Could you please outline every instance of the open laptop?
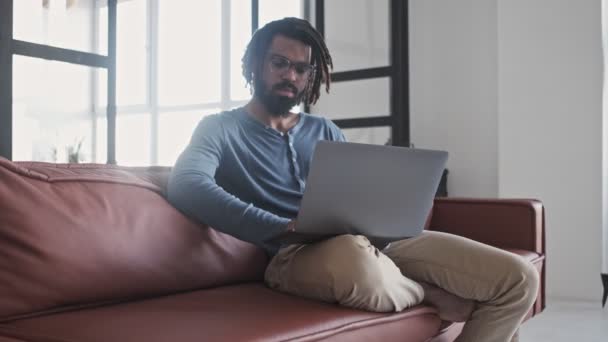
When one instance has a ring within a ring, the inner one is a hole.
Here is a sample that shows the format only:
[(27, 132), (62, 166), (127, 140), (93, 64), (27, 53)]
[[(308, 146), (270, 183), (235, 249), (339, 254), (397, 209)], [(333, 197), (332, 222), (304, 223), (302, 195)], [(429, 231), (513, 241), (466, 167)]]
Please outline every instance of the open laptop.
[(344, 234), (358, 234), (367, 236), (376, 245), (415, 236), (422, 232), (433, 202), (448, 156), (448, 152), (400, 147), (325, 141), (319, 141), (316, 146), (309, 173), (294, 232), (283, 233), (270, 240), (281, 244), (309, 243)]

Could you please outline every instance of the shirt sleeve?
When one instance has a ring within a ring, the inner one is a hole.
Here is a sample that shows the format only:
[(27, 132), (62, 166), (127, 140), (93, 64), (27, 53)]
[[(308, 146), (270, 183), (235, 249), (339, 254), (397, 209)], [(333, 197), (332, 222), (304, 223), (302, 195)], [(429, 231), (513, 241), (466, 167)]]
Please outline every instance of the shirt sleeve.
[(343, 142), (347, 142), (347, 140), (342, 131), (334, 122), (329, 119), (325, 118), (327, 126), (329, 130), (329, 140), (334, 141)]
[(178, 159), (171, 173), (168, 185), (168, 199), (172, 205), (189, 216), (218, 230), (242, 240), (250, 242), (264, 248), (273, 249), (264, 242), (269, 238), (274, 236), (285, 230), (290, 219), (281, 217), (245, 202), (226, 191), (215, 182), (215, 174), (221, 162), (225, 135), (219, 115), (212, 115), (202, 120), (196, 129), (190, 143)]

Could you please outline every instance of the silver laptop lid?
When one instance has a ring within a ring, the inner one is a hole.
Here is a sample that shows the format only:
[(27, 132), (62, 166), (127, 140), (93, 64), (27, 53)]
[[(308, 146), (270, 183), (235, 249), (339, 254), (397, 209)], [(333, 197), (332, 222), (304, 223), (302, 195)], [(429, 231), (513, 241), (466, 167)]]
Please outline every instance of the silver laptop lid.
[(388, 240), (394, 240), (417, 235), (423, 230), (426, 219), (432, 207), (434, 197), (448, 157), (448, 152), (398, 147), (324, 141), (320, 141), (316, 147), (297, 221), (296, 232), (305, 234), (324, 235), (357, 234)]

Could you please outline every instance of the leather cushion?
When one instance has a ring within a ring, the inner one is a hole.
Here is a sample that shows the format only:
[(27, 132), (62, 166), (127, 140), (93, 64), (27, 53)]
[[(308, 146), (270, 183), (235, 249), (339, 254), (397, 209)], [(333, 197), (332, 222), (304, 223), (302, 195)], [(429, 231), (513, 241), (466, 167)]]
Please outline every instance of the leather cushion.
[(134, 169), (107, 165), (64, 165), (40, 163), (16, 163), (0, 158), (0, 321), (51, 311), (159, 295), (244, 281), (261, 279), (267, 260), (266, 255), (256, 247), (192, 222), (169, 204), (161, 195), (168, 169)]
[(174, 295), (154, 299), (59, 314), (18, 321), (0, 326), (0, 335), (24, 339), (32, 342), (45, 341), (81, 342), (134, 341), (160, 342), (165, 341), (197, 342), (202, 341), (338, 341), (425, 341), (437, 333), (440, 323), (435, 310), (429, 307), (418, 306), (396, 314), (383, 314), (350, 309), (287, 295), (268, 289), (262, 284), (243, 284)]

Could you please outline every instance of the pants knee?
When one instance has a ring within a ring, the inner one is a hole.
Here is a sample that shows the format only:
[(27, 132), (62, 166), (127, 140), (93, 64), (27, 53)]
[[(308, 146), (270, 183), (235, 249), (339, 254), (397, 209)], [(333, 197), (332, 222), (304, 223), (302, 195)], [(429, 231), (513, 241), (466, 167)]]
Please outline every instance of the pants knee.
[(521, 301), (522, 305), (527, 307), (533, 304), (537, 296), (539, 285), (540, 287), (540, 276), (538, 271), (532, 263), (519, 256), (515, 256), (510, 271), (514, 276), (514, 286), (513, 290), (517, 291)]
[(373, 273), (377, 267), (379, 252), (374, 247), (370, 245), (366, 238), (362, 236), (348, 235), (342, 235), (326, 241), (322, 243), (323, 255), (323, 265), (319, 265), (338, 278), (354, 278), (363, 273)]
[(540, 274), (536, 268), (531, 262), (525, 261), (526, 265), (524, 273), (524, 278), (526, 279), (527, 289), (531, 303), (533, 303), (537, 296), (540, 285)]
[(399, 311), (417, 304), (421, 302), (424, 296), (424, 291), (417, 283), (403, 276), (398, 268), (390, 259), (369, 243), (367, 239), (362, 236), (345, 235), (336, 238), (336, 249), (342, 251), (341, 256), (333, 259), (337, 263), (332, 268), (335, 278), (334, 288), (338, 301), (343, 305), (371, 311), (382, 312)]

